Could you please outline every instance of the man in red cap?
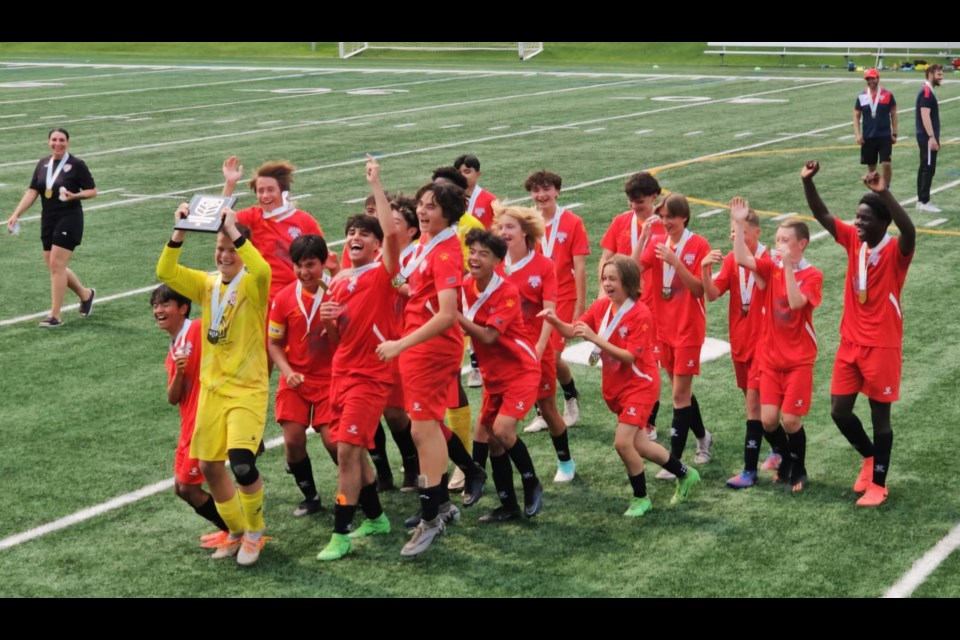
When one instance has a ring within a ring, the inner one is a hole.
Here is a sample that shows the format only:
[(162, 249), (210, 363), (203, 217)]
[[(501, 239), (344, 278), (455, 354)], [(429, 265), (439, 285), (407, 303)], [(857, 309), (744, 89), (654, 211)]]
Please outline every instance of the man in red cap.
[(872, 68), (865, 71), (864, 76), (867, 87), (856, 99), (854, 109), (854, 132), (857, 144), (861, 146), (861, 164), (867, 165), (870, 173), (875, 172), (878, 161), (882, 164), (884, 181), (889, 185), (892, 175), (891, 161), (893, 144), (897, 142), (897, 132), (898, 126), (896, 101), (891, 92), (879, 86), (879, 72)]

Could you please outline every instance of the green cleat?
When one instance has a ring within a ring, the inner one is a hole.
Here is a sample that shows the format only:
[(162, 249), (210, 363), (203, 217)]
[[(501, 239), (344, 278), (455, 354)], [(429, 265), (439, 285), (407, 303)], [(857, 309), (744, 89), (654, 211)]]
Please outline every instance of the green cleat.
[(700, 473), (694, 468), (688, 467), (686, 476), (678, 478), (675, 492), (671, 499), (670, 503), (675, 504), (683, 502), (688, 498), (692, 487), (700, 481)]
[(343, 534), (333, 533), (330, 541), (326, 547), (317, 555), (317, 559), (321, 561), (327, 561), (340, 559), (346, 555), (351, 551), (352, 545), (350, 538), (347, 534)]
[(365, 519), (356, 530), (353, 531), (348, 534), (349, 539), (357, 539), (372, 535), (389, 533), (391, 530), (391, 525), (389, 520), (383, 512), (381, 515), (373, 519)]
[(622, 514), (627, 517), (641, 517), (651, 510), (653, 506), (651, 501), (648, 496), (641, 497), (643, 498), (634, 497), (631, 502), (629, 508)]

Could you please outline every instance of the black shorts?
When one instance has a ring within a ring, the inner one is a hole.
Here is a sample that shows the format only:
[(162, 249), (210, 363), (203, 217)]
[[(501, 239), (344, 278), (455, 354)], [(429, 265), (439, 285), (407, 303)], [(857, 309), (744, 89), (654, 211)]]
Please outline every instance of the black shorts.
[(41, 240), (44, 251), (50, 251), (54, 245), (72, 251), (81, 244), (83, 233), (83, 214), (68, 214), (65, 215), (41, 216)]
[(891, 137), (886, 136), (875, 138), (865, 138), (864, 143), (861, 147), (861, 164), (866, 165), (875, 165), (879, 162), (890, 162), (892, 155), (892, 142)]

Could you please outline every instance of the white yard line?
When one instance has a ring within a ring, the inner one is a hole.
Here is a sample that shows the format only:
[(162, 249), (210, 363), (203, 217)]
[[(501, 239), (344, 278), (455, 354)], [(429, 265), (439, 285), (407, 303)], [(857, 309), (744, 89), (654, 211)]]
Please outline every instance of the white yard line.
[(938, 226), (948, 221), (948, 218), (939, 218), (926, 223), (922, 226), (927, 227), (933, 227)]
[[(935, 188), (930, 191), (931, 195), (939, 193), (952, 188), (960, 184), (960, 179), (948, 183)], [(901, 205), (905, 206), (916, 203), (919, 199), (915, 196), (907, 199), (899, 202)]]
[(698, 218), (705, 218), (715, 216), (727, 210), (719, 207), (715, 209), (711, 209), (702, 213), (698, 214)]
[(909, 571), (884, 593), (884, 598), (905, 598), (910, 596), (933, 572), (954, 551), (960, 546), (960, 524), (957, 524), (925, 554), (915, 562)]

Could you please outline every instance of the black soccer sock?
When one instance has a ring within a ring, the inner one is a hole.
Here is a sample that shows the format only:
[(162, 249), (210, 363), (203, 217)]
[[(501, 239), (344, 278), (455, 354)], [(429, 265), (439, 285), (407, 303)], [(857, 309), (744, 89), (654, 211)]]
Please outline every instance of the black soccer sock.
[(367, 519), (374, 519), (380, 516), (383, 512), (377, 488), (377, 482), (375, 481), (361, 488), (359, 495), (359, 505)]
[(628, 475), (633, 491), (634, 497), (639, 498), (646, 497), (647, 494), (645, 474), (642, 470), (638, 475), (632, 476)]
[(778, 423), (776, 430), (773, 432), (762, 431), (764, 438), (771, 447), (772, 452), (783, 457), (785, 452), (782, 448), (781, 439), (781, 435), (785, 438), (785, 432), (781, 424)]
[(655, 402), (652, 410), (647, 422), (649, 425), (656, 426), (656, 422), (660, 406), (659, 400)]
[(412, 456), (416, 456), (417, 452), (415, 444), (413, 441), (409, 423), (408, 424), (407, 428), (402, 431), (391, 432), (394, 441), (401, 455), (404, 460)]
[(568, 434), (568, 429), (566, 429), (558, 436), (551, 436), (552, 442), (555, 449), (558, 460), (564, 462), (571, 460), (571, 455), (569, 451)]
[(195, 513), (207, 520), (222, 531), (229, 531), (229, 529), (217, 510), (215, 502), (211, 495), (208, 499), (198, 507), (193, 507)]
[(873, 482), (880, 486), (885, 486), (887, 476), (892, 453), (893, 435), (892, 429), (874, 433), (874, 455)]
[(775, 451), (779, 452), (781, 456), (781, 462), (777, 474), (778, 478), (789, 481), (792, 462), (790, 451), (789, 437), (786, 432), (779, 423), (777, 427), (773, 432), (765, 432), (765, 435)]
[(525, 491), (533, 488), (539, 481), (535, 472), (533, 462), (525, 445), (522, 440), (518, 437), (513, 447), (507, 451), (510, 458), (520, 474), (523, 486)]
[(350, 527), (357, 509), (357, 505), (346, 505), (336, 504), (334, 507), (334, 533), (345, 535), (349, 533)]
[(759, 457), (763, 431), (761, 420), (746, 420), (746, 431), (744, 447), (744, 471), (756, 473), (758, 468)]
[(571, 377), (570, 383), (565, 384), (561, 383), (560, 387), (561, 386), (565, 400), (575, 399), (579, 397), (578, 391), (576, 387), (575, 380)]
[(865, 458), (875, 456), (875, 447), (866, 433), (860, 420), (855, 414), (851, 413), (845, 420), (838, 419), (838, 417), (832, 415), (834, 421), (841, 432), (852, 446)]
[(678, 459), (681, 459), (685, 448), (690, 426), (692, 410), (690, 406), (678, 409), (674, 408), (673, 422), (671, 428), (671, 454)]
[(303, 494), (305, 499), (310, 500), (318, 497), (318, 493), (313, 475), (311, 462), (309, 456), (305, 456), (300, 462), (292, 462), (288, 461), (287, 463), (298, 487)]
[(678, 477), (684, 477), (687, 473), (687, 467), (675, 456), (671, 454), (669, 460), (662, 465), (664, 469)]
[(470, 359), (471, 367), (473, 369), (477, 369), (479, 368), (477, 358), (475, 352), (471, 351), (469, 355)]
[(692, 394), (690, 409), (691, 407), (690, 429), (694, 434), (696, 438), (701, 439), (705, 437), (706, 431), (702, 418), (698, 402), (696, 396)]
[(392, 472), (390, 467), (386, 449), (386, 436), (382, 421), (378, 425), (374, 438), (374, 448), (369, 450), (369, 454), (371, 459), (374, 464), (377, 474), (381, 478), (392, 477)]
[(490, 460), (494, 484), (499, 498), (502, 505), (508, 508), (518, 508), (518, 504), (513, 481), (513, 471), (509, 456), (505, 453), (498, 456), (491, 456)]
[(475, 464), (472, 457), (467, 451), (463, 443), (455, 433), (447, 442), (447, 449), (449, 458), (465, 475), (469, 475), (474, 472)]
[(419, 492), (419, 497), (421, 508), (421, 519), (427, 521), (431, 521), (437, 518), (440, 506), (449, 501), (449, 494), (447, 490), (447, 486), (446, 473), (438, 485), (427, 488), (421, 488)]
[(485, 469), (487, 460), (489, 453), (489, 443), (473, 441), (473, 452), (472, 456), (477, 465), (483, 469)]
[(789, 435), (789, 447), (791, 462), (791, 483), (796, 484), (799, 480), (801, 475), (805, 474), (806, 435), (803, 426), (796, 432)]

